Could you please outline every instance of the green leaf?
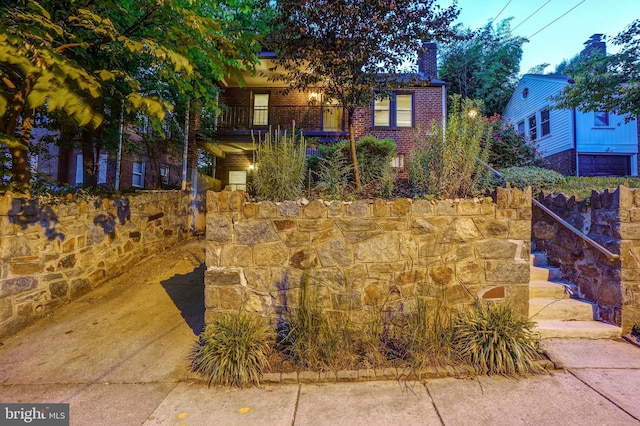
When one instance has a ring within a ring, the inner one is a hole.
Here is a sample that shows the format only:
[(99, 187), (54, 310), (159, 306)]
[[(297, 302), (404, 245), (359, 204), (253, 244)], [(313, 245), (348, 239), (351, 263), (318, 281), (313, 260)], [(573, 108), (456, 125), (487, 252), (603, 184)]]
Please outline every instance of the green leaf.
[(13, 136), (8, 135), (0, 133), (0, 144), (4, 145), (11, 149), (19, 148), (20, 149), (28, 149), (25, 145), (21, 143), (19, 139)]

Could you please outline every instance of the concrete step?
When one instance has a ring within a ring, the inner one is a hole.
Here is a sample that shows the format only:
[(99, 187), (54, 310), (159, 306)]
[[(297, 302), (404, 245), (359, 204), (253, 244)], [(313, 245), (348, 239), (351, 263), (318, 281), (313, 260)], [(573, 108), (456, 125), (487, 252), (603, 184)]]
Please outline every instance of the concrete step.
[(538, 332), (543, 339), (554, 338), (570, 338), (593, 339), (613, 339), (621, 337), (621, 328), (616, 326), (597, 321), (573, 321), (551, 320), (538, 320), (534, 330)]
[(531, 281), (529, 287), (529, 295), (530, 299), (540, 298), (545, 299), (560, 299), (569, 298), (569, 294), (567, 294), (565, 285), (557, 283), (546, 281)]
[(594, 316), (593, 304), (579, 300), (573, 299), (535, 298), (529, 300), (529, 318), (535, 321), (546, 319), (553, 320), (573, 320), (588, 321), (593, 320)]
[(530, 256), (530, 262), (531, 266), (542, 267), (547, 267), (547, 259), (546, 254), (542, 253), (531, 253)]
[(530, 281), (550, 281), (557, 280), (561, 279), (561, 273), (559, 268), (558, 268), (532, 266), (530, 268)]

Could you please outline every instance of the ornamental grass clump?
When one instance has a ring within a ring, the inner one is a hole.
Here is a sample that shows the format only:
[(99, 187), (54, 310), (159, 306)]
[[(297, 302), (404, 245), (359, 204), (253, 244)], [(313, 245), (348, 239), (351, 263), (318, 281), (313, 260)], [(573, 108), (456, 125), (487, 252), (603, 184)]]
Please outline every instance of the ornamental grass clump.
[(199, 336), (199, 341), (195, 344), (189, 357), (191, 370), (200, 374), (207, 379), (209, 385), (232, 385), (243, 387), (248, 384), (258, 385), (263, 372), (269, 367), (268, 359), (272, 346), (272, 329), (261, 317), (244, 312), (226, 314), (213, 320)]
[(304, 186), (306, 163), (306, 142), (302, 135), (296, 136), (295, 129), (289, 132), (285, 131), (281, 133), (279, 128), (276, 132), (266, 134), (256, 143), (257, 167), (254, 177), (255, 190), (260, 199), (275, 201), (295, 200), (301, 197)]
[(474, 367), (479, 374), (495, 374), (509, 376), (526, 376), (532, 374), (545, 371), (536, 361), (542, 358), (539, 348), (539, 338), (533, 331), (534, 323), (525, 318), (515, 314), (509, 307), (503, 304), (488, 304), (477, 302), (474, 308), (460, 314), (453, 327), (453, 344), (460, 357)]
[(348, 314), (341, 312), (327, 312), (322, 309), (318, 286), (311, 284), (309, 274), (305, 273), (302, 278), (299, 290), (297, 307), (288, 308), (278, 325), (276, 349), (280, 351), (289, 360), (299, 366), (319, 371), (334, 371), (357, 368), (359, 361), (359, 351), (363, 345), (361, 338), (361, 330), (350, 321)]

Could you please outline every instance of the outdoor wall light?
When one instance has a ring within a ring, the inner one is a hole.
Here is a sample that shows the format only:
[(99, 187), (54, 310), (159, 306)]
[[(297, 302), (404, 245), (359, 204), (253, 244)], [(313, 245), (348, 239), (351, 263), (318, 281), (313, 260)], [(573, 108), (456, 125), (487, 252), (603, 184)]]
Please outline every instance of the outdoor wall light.
[(314, 104), (318, 101), (319, 95), (319, 94), (315, 92), (311, 92), (309, 96), (309, 102), (313, 104)]

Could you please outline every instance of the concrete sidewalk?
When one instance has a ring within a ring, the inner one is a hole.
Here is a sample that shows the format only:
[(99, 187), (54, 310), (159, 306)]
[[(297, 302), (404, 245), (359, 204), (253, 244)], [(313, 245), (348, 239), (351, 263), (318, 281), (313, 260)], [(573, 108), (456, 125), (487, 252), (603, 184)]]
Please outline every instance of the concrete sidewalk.
[(210, 424), (233, 425), (388, 425), (392, 424), (415, 425), (638, 425), (640, 417), (640, 349), (624, 342), (607, 340), (548, 340), (543, 343), (550, 355), (564, 364), (566, 370), (520, 380), (497, 377), (480, 377), (466, 380), (449, 378), (430, 380), (425, 384), (390, 381), (351, 383), (286, 385), (266, 386), (262, 389), (208, 389), (203, 385), (182, 383), (175, 387), (144, 424), (149, 425), (203, 425)]
[(186, 356), (202, 323), (203, 241), (188, 241), (146, 261), (129, 274), (123, 275), (3, 342), (0, 348), (0, 402), (50, 403), (65, 402), (70, 404), (71, 425), (385, 425), (389, 424), (452, 425), (557, 425), (623, 425), (640, 423), (640, 349), (623, 341), (549, 340), (543, 342), (544, 348), (555, 363), (564, 368), (548, 375), (519, 380), (496, 377), (479, 377), (475, 379), (433, 379), (423, 384), (415, 382), (380, 381), (329, 384), (267, 385), (259, 389), (220, 389), (189, 381)]

